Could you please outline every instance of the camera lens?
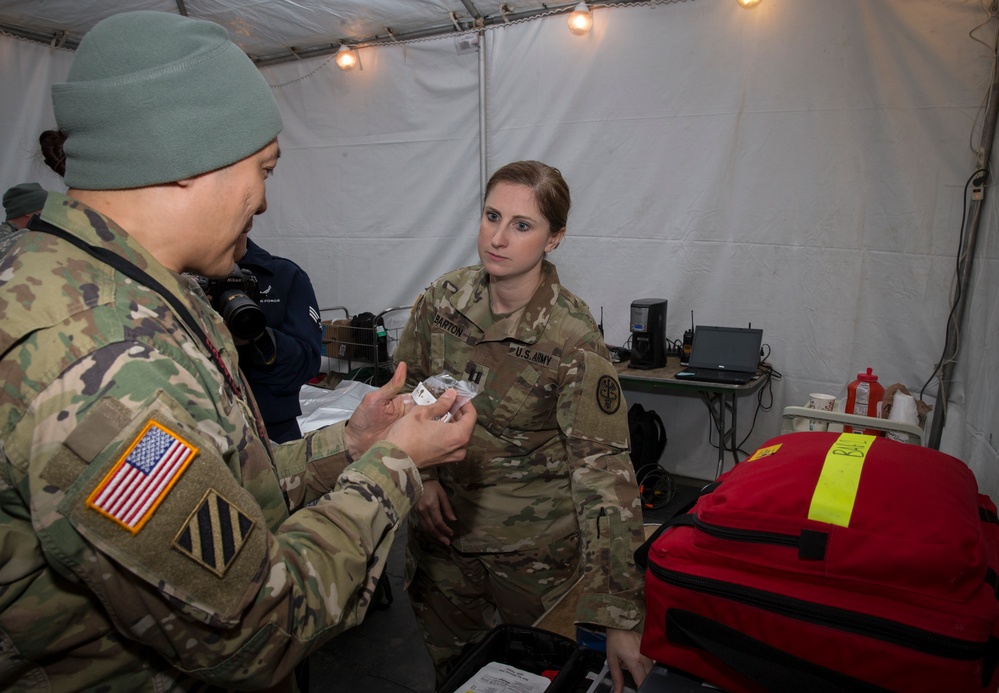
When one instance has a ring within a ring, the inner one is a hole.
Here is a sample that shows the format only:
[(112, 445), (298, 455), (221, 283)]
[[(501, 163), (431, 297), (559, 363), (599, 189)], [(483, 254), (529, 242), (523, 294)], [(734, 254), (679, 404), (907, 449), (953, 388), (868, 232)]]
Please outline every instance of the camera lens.
[(221, 313), (225, 323), (233, 337), (252, 341), (257, 339), (266, 329), (266, 317), (260, 307), (243, 292), (234, 290), (223, 293), (219, 301), (223, 307)]

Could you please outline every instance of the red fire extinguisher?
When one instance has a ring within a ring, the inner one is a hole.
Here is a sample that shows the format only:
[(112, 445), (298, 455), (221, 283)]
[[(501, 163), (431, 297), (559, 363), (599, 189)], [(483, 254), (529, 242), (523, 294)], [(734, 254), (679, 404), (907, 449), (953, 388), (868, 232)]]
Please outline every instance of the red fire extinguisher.
[[(845, 413), (881, 418), (883, 402), (885, 392), (883, 386), (878, 382), (878, 378), (869, 366), (864, 373), (859, 373), (856, 380), (849, 384), (847, 392), (847, 399), (845, 409)], [(868, 429), (862, 432), (868, 435), (884, 435), (884, 432)], [(854, 432), (852, 427), (844, 425), (844, 432)]]

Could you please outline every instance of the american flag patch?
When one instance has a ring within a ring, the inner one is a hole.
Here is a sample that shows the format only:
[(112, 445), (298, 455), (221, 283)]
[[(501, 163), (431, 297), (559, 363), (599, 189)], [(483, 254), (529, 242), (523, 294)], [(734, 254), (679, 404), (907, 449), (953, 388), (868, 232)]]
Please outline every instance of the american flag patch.
[(88, 498), (86, 505), (136, 534), (148, 520), (191, 461), (199, 453), (197, 449), (155, 421), (150, 421)]

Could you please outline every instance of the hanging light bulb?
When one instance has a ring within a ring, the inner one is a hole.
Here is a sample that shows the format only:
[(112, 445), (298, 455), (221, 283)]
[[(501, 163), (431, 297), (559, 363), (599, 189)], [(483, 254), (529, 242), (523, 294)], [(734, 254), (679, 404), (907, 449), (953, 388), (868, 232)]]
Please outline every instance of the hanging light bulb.
[(349, 71), (354, 69), (358, 63), (358, 58), (357, 53), (346, 44), (342, 44), (338, 50), (335, 59), (337, 66), (343, 71)]
[(580, 1), (568, 17), (568, 24), (570, 32), (576, 35), (585, 35), (591, 30), (593, 21), (591, 13), (585, 1)]
[(742, 7), (746, 9), (750, 9), (758, 5), (762, 0), (737, 0), (737, 4)]

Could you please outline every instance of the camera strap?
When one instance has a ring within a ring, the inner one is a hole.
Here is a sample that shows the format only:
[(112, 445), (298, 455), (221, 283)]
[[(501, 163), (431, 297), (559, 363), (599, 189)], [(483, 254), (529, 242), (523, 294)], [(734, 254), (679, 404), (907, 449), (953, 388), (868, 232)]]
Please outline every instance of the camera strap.
[(167, 301), (191, 332), (205, 345), (214, 363), (221, 373), (227, 385), (238, 398), (243, 399), (242, 390), (225, 365), (218, 351), (187, 307), (172, 293), (159, 282), (143, 270), (125, 258), (103, 247), (94, 246), (79, 238), (43, 220), (36, 216), (28, 227), (32, 230), (41, 231), (56, 236), (72, 244), (98, 260), (110, 266), (140, 284), (154, 291)]

